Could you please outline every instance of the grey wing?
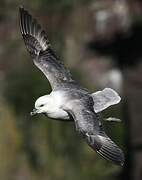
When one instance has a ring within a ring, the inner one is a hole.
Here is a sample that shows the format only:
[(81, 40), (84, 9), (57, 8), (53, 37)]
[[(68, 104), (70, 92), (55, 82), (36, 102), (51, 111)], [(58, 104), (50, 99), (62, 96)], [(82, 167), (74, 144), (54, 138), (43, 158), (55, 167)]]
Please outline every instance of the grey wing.
[(115, 164), (122, 165), (124, 164), (124, 155), (121, 149), (108, 137), (104, 131), (100, 121), (99, 120), (97, 114), (95, 113), (94, 112), (91, 100), (90, 98), (85, 98), (87, 99), (79, 100), (72, 100), (72, 102), (69, 102), (64, 109), (69, 113), (71, 114), (74, 119), (76, 127), (76, 128), (79, 132), (86, 140), (89, 146), (90, 146), (98, 153), (103, 157), (106, 159), (111, 161), (115, 163)]
[(58, 59), (52, 49), (46, 34), (42, 29), (40, 25), (37, 22), (28, 12), (29, 11), (24, 10), (24, 8), (20, 8), (19, 10), (20, 14), (20, 27), (21, 31), (26, 47), (33, 59), (35, 65), (42, 71), (49, 81), (51, 85), (52, 89), (54, 89), (60, 86), (62, 86), (62, 83), (67, 82), (74, 82), (72, 79), (70, 74), (68, 70), (66, 70), (62, 63), (58, 61)]

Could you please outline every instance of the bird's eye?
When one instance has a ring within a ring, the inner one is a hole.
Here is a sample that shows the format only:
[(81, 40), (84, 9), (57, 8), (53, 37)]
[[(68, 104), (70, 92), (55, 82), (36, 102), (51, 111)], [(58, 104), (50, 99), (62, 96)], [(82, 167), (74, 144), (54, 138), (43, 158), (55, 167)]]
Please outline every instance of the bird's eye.
[(45, 104), (41, 104), (40, 107), (43, 107), (44, 105)]

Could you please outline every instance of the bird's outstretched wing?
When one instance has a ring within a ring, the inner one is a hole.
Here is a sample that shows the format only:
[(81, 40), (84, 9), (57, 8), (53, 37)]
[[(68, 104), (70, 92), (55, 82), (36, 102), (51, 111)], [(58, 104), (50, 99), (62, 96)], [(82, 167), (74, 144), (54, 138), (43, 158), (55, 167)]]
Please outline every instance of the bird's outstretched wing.
[(93, 107), (93, 103), (91, 99), (91, 98), (86, 97), (88, 98), (84, 98), (81, 100), (73, 100), (67, 104), (64, 110), (71, 114), (75, 121), (76, 128), (86, 140), (89, 146), (90, 146), (98, 153), (103, 157), (106, 159), (111, 161), (115, 163), (115, 164), (122, 165), (124, 164), (124, 155), (121, 149), (108, 137), (104, 131), (102, 126), (101, 123), (98, 118), (99, 118), (96, 113), (94, 113)]
[(20, 14), (20, 27), (21, 31), (26, 47), (33, 59), (35, 65), (42, 71), (49, 81), (51, 85), (52, 89), (54, 89), (60, 86), (65, 82), (71, 82), (73, 81), (70, 74), (68, 70), (67, 71), (61, 62), (60, 62), (55, 54), (52, 49), (46, 34), (45, 32), (37, 22), (28, 12), (29, 11), (24, 10), (24, 8), (20, 8), (19, 10)]

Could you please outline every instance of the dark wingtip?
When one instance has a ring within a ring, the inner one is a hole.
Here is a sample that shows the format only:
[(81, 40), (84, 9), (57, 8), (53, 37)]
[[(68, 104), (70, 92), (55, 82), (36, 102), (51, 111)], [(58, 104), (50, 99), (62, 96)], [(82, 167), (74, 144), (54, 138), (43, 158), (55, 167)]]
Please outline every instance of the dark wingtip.
[(20, 22), (21, 20), (21, 19), (23, 15), (24, 13), (25, 15), (25, 10), (23, 6), (21, 6), (23, 5), (19, 6), (19, 10)]
[(20, 7), (19, 5), (19, 12), (21, 15), (24, 14), (29, 14), (27, 10), (21, 5)]
[(23, 5), (21, 5), (20, 4), (19, 9), (24, 9)]
[(97, 152), (106, 159), (107, 159), (118, 165), (123, 166), (124, 164), (124, 155), (121, 149), (112, 141), (108, 138), (107, 137), (105, 141), (104, 141), (102, 146)]
[(112, 162), (118, 165), (123, 166), (124, 164), (124, 155), (122, 151), (109, 137), (105, 136), (97, 135), (98, 136), (92, 135), (88, 136), (87, 137), (87, 141), (90, 146), (99, 154), (104, 158), (111, 161)]
[(39, 53), (42, 49), (42, 51), (46, 50), (49, 46), (48, 38), (47, 38), (46, 34), (39, 24), (38, 23), (27, 10), (22, 7), (24, 6), (20, 6), (19, 9), (19, 20), (20, 30), (24, 40), (26, 46), (31, 55), (39, 55)]
[(24, 8), (21, 4), (19, 7), (19, 12), (25, 11), (24, 10)]
[(22, 6), (20, 6), (19, 9), (20, 14), (24, 14), (27, 13), (28, 15), (28, 11)]

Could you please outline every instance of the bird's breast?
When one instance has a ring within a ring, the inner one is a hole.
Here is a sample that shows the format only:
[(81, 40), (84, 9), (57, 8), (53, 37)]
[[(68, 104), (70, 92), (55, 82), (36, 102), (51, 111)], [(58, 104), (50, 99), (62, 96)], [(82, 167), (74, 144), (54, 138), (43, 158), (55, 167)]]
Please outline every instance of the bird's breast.
[(52, 102), (52, 107), (50, 108), (50, 112), (48, 114), (49, 117), (57, 119), (69, 119), (68, 113), (62, 109), (62, 107), (66, 102), (66, 96), (64, 92), (60, 91), (53, 91), (55, 92), (51, 92)]
[(54, 112), (48, 113), (48, 116), (51, 118), (58, 119), (62, 119), (69, 120), (69, 117), (67, 112), (61, 109), (56, 109)]

